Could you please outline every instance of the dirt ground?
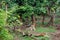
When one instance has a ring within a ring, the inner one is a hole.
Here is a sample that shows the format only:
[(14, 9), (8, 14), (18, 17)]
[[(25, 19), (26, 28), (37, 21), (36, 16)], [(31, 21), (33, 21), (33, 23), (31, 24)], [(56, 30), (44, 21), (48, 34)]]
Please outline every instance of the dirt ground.
[(60, 40), (60, 24), (56, 26), (56, 32), (52, 33), (51, 34), (51, 40)]

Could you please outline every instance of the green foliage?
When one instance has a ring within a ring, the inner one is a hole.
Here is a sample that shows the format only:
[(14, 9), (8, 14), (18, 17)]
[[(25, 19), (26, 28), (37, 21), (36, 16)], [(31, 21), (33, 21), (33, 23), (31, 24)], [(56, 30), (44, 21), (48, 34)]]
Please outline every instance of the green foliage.
[(1, 9), (5, 10), (6, 8), (6, 4), (7, 6), (8, 9), (6, 10), (8, 10), (12, 7), (16, 5), (15, 0), (0, 0), (0, 9)]
[(4, 28), (5, 24), (6, 24), (7, 14), (5, 11), (0, 9), (0, 40), (12, 40), (13, 36), (12, 38), (12, 35), (9, 34), (8, 30)]
[(16, 10), (18, 14), (20, 11), (21, 15), (23, 13), (32, 13), (33, 11), (33, 7), (32, 7), (29, 5), (23, 5), (25, 6), (21, 6)]
[[(17, 0), (18, 5), (20, 6), (20, 8), (16, 10), (20, 10), (18, 11), (21, 15), (22, 13), (24, 18), (25, 16), (29, 17), (27, 16), (32, 15), (31, 11), (32, 12), (35, 14), (33, 15), (47, 15), (47, 9), (45, 8), (50, 8), (51, 11), (55, 12), (56, 8), (60, 6), (58, 6), (59, 2), (58, 1), (60, 0), (51, 0), (53, 1), (49, 0)], [(21, 2), (23, 4), (19, 5)], [(32, 10), (33, 8), (33, 12)], [(26, 6), (25, 7), (25, 5), (26, 5)], [(23, 15), (23, 13), (24, 13), (24, 14)], [(28, 14), (30, 15), (27, 15)]]
[[(15, 12), (17, 7), (19, 6), (15, 5), (15, 7), (11, 7), (11, 10), (10, 8), (7, 14), (8, 16), (7, 17), (7, 21), (8, 25), (12, 27), (12, 26), (16, 25), (14, 26), (19, 25), (21, 24), (20, 20), (20, 16)], [(16, 24), (17, 25), (14, 24), (15, 22)]]
[(9, 33), (7, 29), (3, 28), (0, 26), (0, 40), (12, 40), (13, 38), (14, 37), (10, 34)]
[(0, 26), (4, 26), (6, 22), (7, 17), (6, 12), (0, 9)]

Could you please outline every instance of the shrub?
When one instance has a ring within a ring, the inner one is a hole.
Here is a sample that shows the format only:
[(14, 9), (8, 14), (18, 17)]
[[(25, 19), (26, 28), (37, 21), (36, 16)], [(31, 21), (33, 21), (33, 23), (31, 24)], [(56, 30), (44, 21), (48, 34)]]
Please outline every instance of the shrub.
[(5, 24), (6, 24), (7, 14), (6, 12), (0, 9), (0, 40), (12, 40), (13, 38), (13, 36), (9, 34), (8, 30), (4, 28)]

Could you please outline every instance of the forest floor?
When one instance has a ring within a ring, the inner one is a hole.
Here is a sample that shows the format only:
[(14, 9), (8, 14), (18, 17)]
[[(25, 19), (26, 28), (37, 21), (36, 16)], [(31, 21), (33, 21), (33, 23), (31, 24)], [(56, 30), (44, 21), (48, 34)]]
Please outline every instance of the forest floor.
[(60, 40), (60, 24), (58, 24), (56, 30), (56, 32), (52, 33), (51, 34), (52, 39), (50, 40)]
[[(39, 36), (41, 37), (37, 37), (31, 36), (33, 37), (26, 36), (24, 37), (19, 33), (17, 31), (16, 35), (14, 32), (15, 36), (14, 34), (14, 40), (44, 40), (42, 39), (46, 40), (50, 40), (49, 39), (48, 37)], [(50, 27), (37, 27), (35, 32), (40, 33), (38, 32), (43, 33), (50, 33), (48, 34), (55, 32), (56, 30), (54, 28)], [(34, 34), (34, 33), (33, 32), (33, 34)]]
[(51, 34), (52, 39), (50, 40), (60, 40), (60, 30), (57, 30), (55, 33)]
[[(43, 27), (37, 28), (37, 30), (35, 31), (43, 33), (44, 32), (45, 32), (49, 33), (50, 37), (49, 38), (51, 40), (60, 40), (60, 23), (58, 27), (57, 25), (57, 28), (53, 29), (53, 27), (51, 30), (51, 27), (47, 28), (49, 27), (45, 28), (44, 27), (42, 28)], [(20, 34), (16, 35), (15, 33), (15, 37), (14, 40), (34, 40), (36, 39), (32, 39), (31, 37), (26, 36), (24, 37)], [(38, 39), (35, 40), (39, 39), (37, 40), (48, 40), (48, 38), (43, 37), (34, 37)], [(48, 31), (48, 29), (49, 29), (49, 30)], [(42, 31), (41, 32), (41, 30), (42, 30)]]

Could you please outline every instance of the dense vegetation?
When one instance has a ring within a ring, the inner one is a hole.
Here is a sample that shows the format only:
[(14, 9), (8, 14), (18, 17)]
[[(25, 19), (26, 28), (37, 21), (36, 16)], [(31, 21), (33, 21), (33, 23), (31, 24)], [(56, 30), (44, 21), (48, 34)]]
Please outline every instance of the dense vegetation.
[[(52, 29), (53, 31), (56, 29), (53, 29), (56, 25), (56, 24), (60, 24), (59, 22), (60, 18), (59, 20), (60, 14), (59, 16), (60, 10), (59, 12), (60, 8), (60, 4), (59, 6), (60, 2), (60, 0), (0, 0), (0, 40), (15, 40), (13, 36), (15, 36), (12, 34), (15, 34), (16, 30), (17, 29), (21, 27), (21, 25), (24, 25), (22, 27), (25, 28), (25, 26), (30, 27), (32, 25), (34, 26), (33, 30), (34, 28), (35, 32), (45, 32), (45, 30), (46, 30), (46, 32), (50, 31), (49, 32), (51, 31), (52, 33)], [(48, 37), (47, 39), (43, 39), (47, 37), (41, 37), (43, 38), (39, 37), (41, 40), (48, 40)], [(48, 27), (47, 30), (45, 29), (44, 29), (44, 27)], [(29, 40), (30, 39), (31, 40), (31, 38), (27, 37), (28, 39), (25, 40)], [(58, 17), (57, 19), (55, 18)], [(21, 38), (23, 39), (22, 36)], [(19, 29), (18, 31), (20, 31)], [(20, 33), (19, 35), (21, 35)], [(41, 27), (43, 28), (40, 28)], [(37, 30), (35, 30), (35, 29), (36, 29)], [(50, 29), (51, 30), (49, 30), (49, 29)], [(16, 33), (16, 35), (17, 35), (17, 34)], [(18, 39), (17, 38), (17, 40), (18, 40)]]

